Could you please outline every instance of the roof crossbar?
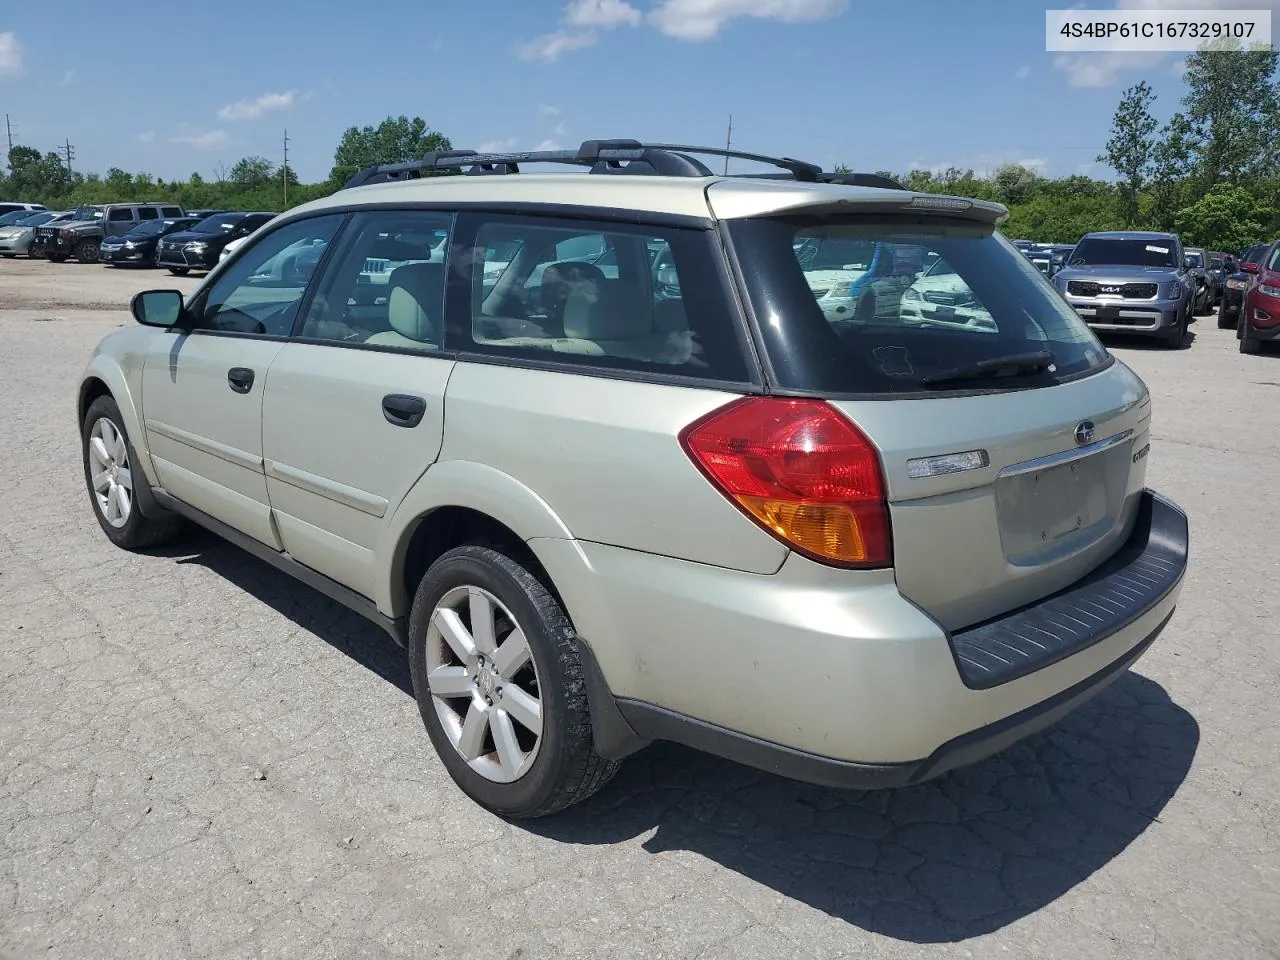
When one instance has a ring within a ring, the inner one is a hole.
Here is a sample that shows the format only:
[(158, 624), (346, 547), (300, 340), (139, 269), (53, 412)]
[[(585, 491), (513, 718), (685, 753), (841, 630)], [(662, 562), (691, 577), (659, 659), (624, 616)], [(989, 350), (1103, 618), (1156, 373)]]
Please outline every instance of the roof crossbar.
[(656, 175), (680, 177), (710, 177), (715, 173), (695, 155), (740, 159), (780, 168), (785, 172), (778, 174), (755, 174), (767, 178), (901, 188), (896, 182), (872, 174), (840, 174), (824, 172), (820, 166), (793, 158), (777, 157), (722, 148), (643, 142), (635, 140), (585, 140), (576, 150), (482, 153), (472, 150), (431, 151), (418, 160), (373, 166), (360, 171), (344, 184), (344, 189), (368, 184), (418, 178), (433, 172), (472, 175), (502, 175), (519, 173), (522, 163), (554, 163), (586, 167), (594, 174)]

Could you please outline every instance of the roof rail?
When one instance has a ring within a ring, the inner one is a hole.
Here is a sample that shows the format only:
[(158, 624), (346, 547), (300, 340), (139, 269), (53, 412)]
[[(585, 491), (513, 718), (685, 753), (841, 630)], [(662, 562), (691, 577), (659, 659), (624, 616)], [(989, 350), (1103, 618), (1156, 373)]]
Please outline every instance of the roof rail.
[(721, 148), (666, 144), (647, 144), (634, 140), (585, 140), (577, 150), (539, 151), (512, 153), (482, 153), (472, 150), (432, 151), (418, 160), (373, 166), (359, 171), (344, 184), (344, 189), (370, 184), (422, 177), (426, 171), (461, 172), (470, 175), (515, 174), (523, 163), (556, 163), (590, 167), (590, 172), (600, 174), (660, 175), (682, 177), (709, 177), (715, 174), (693, 154), (747, 160), (781, 168), (787, 172), (780, 177), (810, 182), (845, 182), (834, 178), (850, 175), (824, 173), (818, 165), (790, 158), (782, 158)]

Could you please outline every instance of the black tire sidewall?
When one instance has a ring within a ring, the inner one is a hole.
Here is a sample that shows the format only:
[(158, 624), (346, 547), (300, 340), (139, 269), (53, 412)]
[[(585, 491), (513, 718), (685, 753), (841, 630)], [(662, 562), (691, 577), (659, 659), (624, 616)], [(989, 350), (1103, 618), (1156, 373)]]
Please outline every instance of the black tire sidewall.
[[(409, 649), (414, 690), (424, 723), (438, 755), (458, 785), (475, 801), (501, 815), (518, 816), (530, 814), (547, 804), (556, 794), (570, 758), (568, 702), (565, 672), (559, 656), (565, 640), (572, 642), (572, 631), (562, 610), (551, 595), (541, 588), (542, 597), (532, 597), (530, 587), (541, 587), (535, 577), (507, 556), (484, 547), (466, 546), (447, 552), (432, 566), (418, 587), (410, 614)], [(450, 590), (463, 585), (481, 587), (496, 596), (514, 615), (527, 640), (538, 677), (543, 716), (543, 729), (538, 755), (527, 774), (512, 783), (493, 783), (471, 769), (450, 741), (436, 713), (426, 682), (425, 646), (429, 618), (439, 600)]]
[[(82, 442), (82, 462), (86, 487), (93, 513), (104, 533), (116, 545), (126, 549), (132, 548), (145, 539), (147, 519), (143, 515), (138, 504), (136, 484), (148, 482), (140, 467), (138, 457), (130, 436), (123, 422), (117, 403), (111, 396), (103, 396), (96, 399), (88, 408), (81, 428)], [(121, 433), (125, 440), (130, 470), (135, 477), (129, 518), (123, 527), (113, 527), (101, 513), (93, 487), (88, 452), (91, 429), (96, 420), (107, 418)]]
[[(99, 245), (96, 241), (88, 240), (79, 242), (72, 253), (78, 261), (85, 264), (98, 262), (100, 258), (99, 253)], [(91, 252), (92, 256), (87, 255)]]

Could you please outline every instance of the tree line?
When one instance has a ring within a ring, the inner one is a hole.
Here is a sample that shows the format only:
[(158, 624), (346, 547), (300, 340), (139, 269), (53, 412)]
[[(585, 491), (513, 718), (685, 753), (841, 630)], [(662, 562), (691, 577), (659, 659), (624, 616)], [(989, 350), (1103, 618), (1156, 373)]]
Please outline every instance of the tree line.
[[(1280, 54), (1268, 47), (1220, 44), (1202, 49), (1186, 58), (1182, 106), (1162, 126), (1153, 116), (1157, 91), (1145, 80), (1125, 89), (1114, 115), (1108, 139), (1096, 161), (1114, 170), (1115, 182), (1082, 175), (1048, 178), (1025, 166), (1007, 163), (987, 175), (956, 167), (940, 170), (878, 171), (915, 190), (1001, 201), (1011, 210), (1003, 230), (1011, 237), (1072, 244), (1090, 231), (1131, 228), (1177, 231), (1188, 245), (1235, 250), (1280, 234), (1280, 86), (1275, 77)], [(208, 180), (195, 172), (185, 180), (168, 181), (112, 168), (105, 175), (69, 173), (57, 154), (16, 146), (10, 155), (8, 173), (0, 177), (0, 197), (42, 203), (51, 208), (129, 200), (171, 200), (190, 208), (278, 210), (330, 194), (364, 166), (410, 160), (431, 150), (452, 149), (451, 141), (418, 117), (387, 117), (380, 125), (347, 128), (337, 146), (329, 178), (318, 183), (301, 184), (289, 170), (285, 204), (286, 173), (265, 157), (247, 157)]]
[(51, 209), (66, 209), (85, 204), (136, 201), (176, 202), (190, 209), (280, 211), (327, 195), (339, 189), (355, 172), (370, 165), (406, 161), (432, 150), (452, 149), (449, 139), (429, 126), (421, 117), (389, 117), (376, 126), (349, 127), (339, 140), (329, 178), (311, 185), (299, 182), (292, 169), (287, 170), (262, 156), (246, 156), (228, 169), (218, 168), (211, 180), (195, 172), (185, 179), (165, 180), (146, 173), (130, 173), (114, 166), (102, 174), (70, 171), (57, 152), (42, 154), (32, 147), (15, 145), (8, 155), (8, 170), (0, 173), (0, 198), (43, 204)]

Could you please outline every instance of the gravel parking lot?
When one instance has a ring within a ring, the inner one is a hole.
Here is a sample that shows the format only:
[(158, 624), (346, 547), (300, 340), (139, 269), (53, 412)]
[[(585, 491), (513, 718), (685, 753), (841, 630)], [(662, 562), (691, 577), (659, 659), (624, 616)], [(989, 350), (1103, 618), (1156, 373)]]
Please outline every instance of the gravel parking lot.
[(552, 820), (512, 826), (464, 799), (435, 759), (417, 713), (401, 653), (376, 628), (211, 536), (196, 534), (179, 547), (140, 557), (115, 550), (98, 530), (84, 490), (74, 412), (75, 383), (95, 341), (128, 318), (128, 296), (148, 285), (191, 290), (197, 281), (156, 272), (0, 261), (0, 334), (5, 342), (0, 431), (9, 480), (0, 522), (0, 956), (72, 958), (369, 958), (720, 957), (821, 960), (839, 957), (1275, 958), (1280, 952), (1280, 793), (1278, 524), (1268, 494), (1280, 470), (1280, 354), (1239, 356), (1234, 335), (1201, 317), (1189, 348), (1176, 353), (1125, 341), (1112, 346), (1153, 388), (1156, 407), (1149, 479), (1190, 513), (1194, 562), (1174, 622), (1134, 671), (1054, 730), (938, 783), (892, 793), (839, 793), (779, 779), (661, 744), (632, 759), (614, 783), (593, 800)]

